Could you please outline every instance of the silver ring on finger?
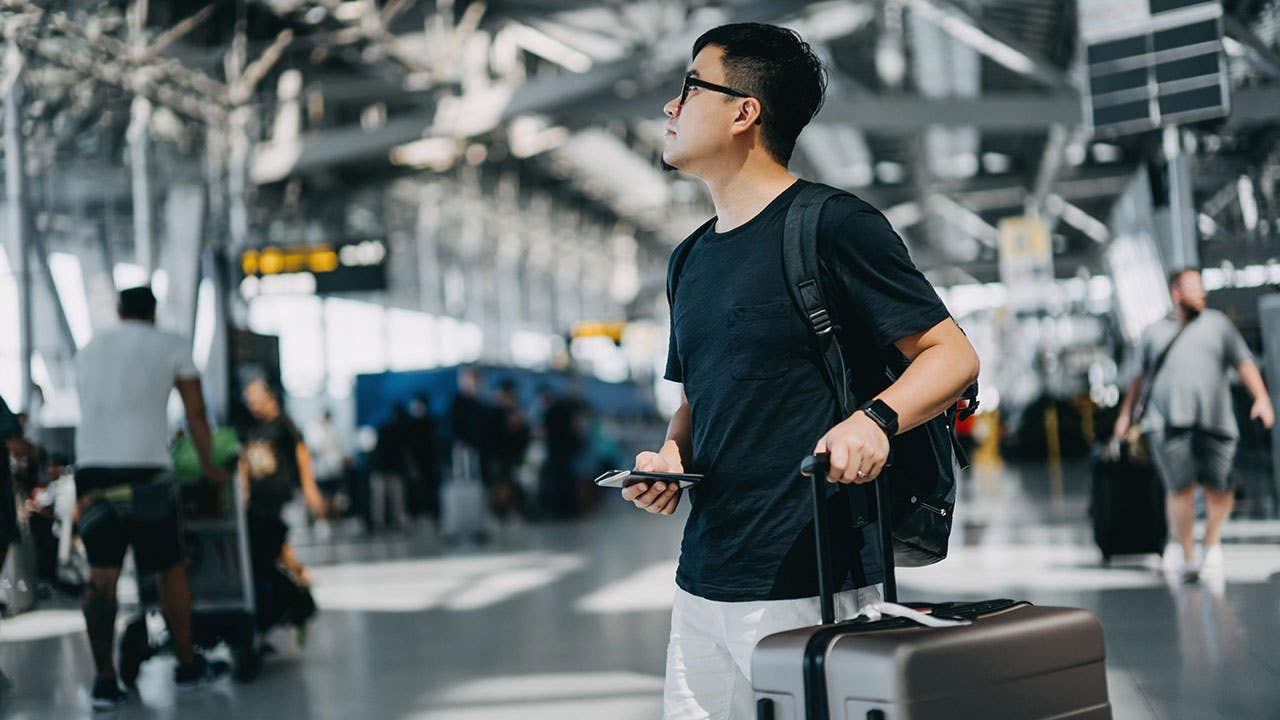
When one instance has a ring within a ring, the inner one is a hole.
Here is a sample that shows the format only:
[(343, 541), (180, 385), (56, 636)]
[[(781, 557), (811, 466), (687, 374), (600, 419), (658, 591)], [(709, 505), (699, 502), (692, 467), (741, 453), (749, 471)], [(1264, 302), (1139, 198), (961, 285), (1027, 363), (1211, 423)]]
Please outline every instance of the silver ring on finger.
[(867, 473), (862, 471), (858, 471), (857, 473), (857, 477), (861, 478), (865, 478), (867, 477)]

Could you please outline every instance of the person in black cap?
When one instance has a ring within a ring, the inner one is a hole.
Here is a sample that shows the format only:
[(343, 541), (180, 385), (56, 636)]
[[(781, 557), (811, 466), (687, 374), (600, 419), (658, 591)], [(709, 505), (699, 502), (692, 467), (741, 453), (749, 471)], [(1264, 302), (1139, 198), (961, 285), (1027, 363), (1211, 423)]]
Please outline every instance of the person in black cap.
[(211, 433), (200, 381), (187, 339), (155, 328), (156, 299), (149, 286), (122, 290), (117, 308), (121, 323), (99, 334), (76, 355), (81, 422), (76, 437), (76, 480), (80, 530), (91, 568), (90, 582), (82, 604), (97, 674), (91, 697), (95, 709), (110, 710), (127, 697), (118, 685), (112, 653), (117, 602), (116, 585), (126, 550), (132, 545), (139, 574), (158, 573), (160, 601), (179, 663), (173, 675), (180, 690), (193, 688), (228, 674), (228, 663), (207, 660), (193, 649), (191, 626), (191, 591), (184, 562), (168, 445), (167, 403), (176, 387), (185, 408), (188, 429), (206, 477), (215, 482), (229, 482), (229, 475), (212, 463)]

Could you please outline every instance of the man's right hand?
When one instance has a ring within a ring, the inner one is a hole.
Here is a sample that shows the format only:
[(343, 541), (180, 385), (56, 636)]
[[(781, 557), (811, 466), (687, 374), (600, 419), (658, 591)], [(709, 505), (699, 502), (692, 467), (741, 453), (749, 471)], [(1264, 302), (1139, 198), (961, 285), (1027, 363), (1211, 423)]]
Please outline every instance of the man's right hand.
[(1122, 414), (1116, 421), (1113, 431), (1113, 437), (1118, 440), (1124, 440), (1129, 430), (1131, 422), (1129, 418)]
[(214, 484), (220, 486), (230, 482), (232, 478), (230, 474), (224, 469), (220, 467), (212, 465), (204, 465), (202, 468), (202, 473), (205, 478)]
[[(622, 496), (624, 500), (631, 502), (637, 507), (651, 513), (672, 515), (678, 505), (681, 494), (680, 484), (657, 481), (651, 484), (644, 482), (636, 483), (622, 489)], [(645, 451), (637, 455), (635, 465), (636, 470), (652, 472), (683, 473), (683, 466), (678, 449), (674, 442), (669, 442), (658, 452)]]

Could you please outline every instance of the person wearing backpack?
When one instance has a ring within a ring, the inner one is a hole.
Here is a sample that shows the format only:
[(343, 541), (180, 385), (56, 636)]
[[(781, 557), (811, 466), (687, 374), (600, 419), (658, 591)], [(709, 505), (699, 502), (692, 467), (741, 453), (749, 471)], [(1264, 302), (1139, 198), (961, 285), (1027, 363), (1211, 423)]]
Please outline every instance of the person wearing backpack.
[[(842, 578), (836, 605), (844, 618), (880, 598), (875, 586), (882, 578), (876, 532), (868, 526), (866, 489), (890, 461), (891, 437), (931, 421), (956, 403), (978, 376), (978, 357), (883, 215), (863, 200), (797, 179), (786, 169), (798, 136), (821, 106), (826, 72), (806, 42), (790, 29), (754, 23), (718, 26), (696, 40), (681, 94), (667, 102), (663, 165), (704, 181), (717, 214), (674, 252), (669, 282), (672, 324), (666, 379), (682, 384), (683, 403), (671, 420), (663, 447), (636, 457), (637, 470), (703, 474), (703, 482), (690, 490), (691, 506), (683, 537), (667, 658), (663, 711), (667, 719), (755, 717), (749, 666), (755, 642), (772, 633), (820, 622), (810, 486), (795, 471), (802, 457), (812, 452), (831, 452), (829, 482), (850, 500), (830, 503), (832, 536), (845, 551), (832, 558), (836, 577)], [(801, 233), (816, 238), (817, 279), (792, 288), (788, 277), (800, 272), (783, 260), (785, 231), (797, 202), (820, 209)], [(657, 481), (625, 487), (622, 497), (650, 513), (672, 515), (683, 497), (678, 486)], [(900, 356), (903, 367), (892, 382), (885, 376), (889, 358)], [(848, 414), (841, 409), (853, 395), (862, 401)], [(845, 365), (833, 371), (827, 361), (838, 356)]]

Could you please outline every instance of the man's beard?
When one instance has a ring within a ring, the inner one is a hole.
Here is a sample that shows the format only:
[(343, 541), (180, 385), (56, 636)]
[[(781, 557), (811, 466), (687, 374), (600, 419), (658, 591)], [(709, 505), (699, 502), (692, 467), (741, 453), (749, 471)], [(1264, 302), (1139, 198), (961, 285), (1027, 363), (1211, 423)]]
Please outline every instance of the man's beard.
[(1186, 303), (1181, 303), (1180, 306), (1185, 317), (1189, 321), (1196, 319), (1202, 313), (1202, 308), (1190, 305)]

